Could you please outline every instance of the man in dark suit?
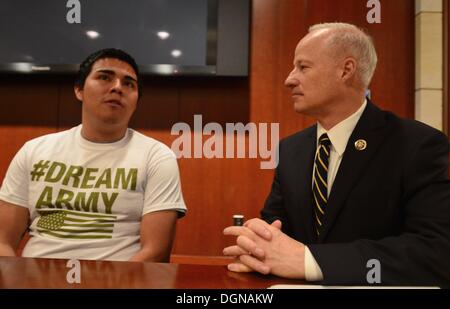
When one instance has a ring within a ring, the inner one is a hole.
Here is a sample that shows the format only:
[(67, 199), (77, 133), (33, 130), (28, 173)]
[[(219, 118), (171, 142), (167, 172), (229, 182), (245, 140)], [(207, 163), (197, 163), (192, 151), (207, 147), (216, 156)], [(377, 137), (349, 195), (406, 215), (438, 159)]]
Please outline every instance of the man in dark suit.
[(389, 285), (427, 285), (450, 286), (450, 183), (448, 177), (449, 141), (444, 134), (428, 126), (412, 120), (403, 120), (388, 112), (382, 111), (364, 96), (378, 61), (371, 38), (353, 25), (335, 23), (315, 25), (296, 47), (293, 70), (285, 82), (292, 91), (295, 111), (316, 118), (318, 123), (281, 141), (279, 147), (279, 164), (276, 169), (272, 189), (261, 213), (262, 219), (251, 219), (241, 227), (227, 227), (223, 234), (237, 236), (236, 245), (224, 248), (224, 254), (238, 257), (228, 266), (229, 270), (238, 272), (257, 271), (264, 274), (269, 273), (288, 278), (299, 278), (326, 284), (364, 284), (379, 283)]

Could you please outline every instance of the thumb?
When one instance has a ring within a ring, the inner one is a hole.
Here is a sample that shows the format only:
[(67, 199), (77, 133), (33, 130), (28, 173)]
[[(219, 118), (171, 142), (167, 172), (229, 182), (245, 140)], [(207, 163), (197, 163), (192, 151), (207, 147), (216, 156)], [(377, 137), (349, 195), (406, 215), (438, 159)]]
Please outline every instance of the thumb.
[(272, 222), (271, 226), (272, 226), (280, 230), (281, 230), (282, 224), (283, 223), (279, 220), (274, 220), (276, 221)]

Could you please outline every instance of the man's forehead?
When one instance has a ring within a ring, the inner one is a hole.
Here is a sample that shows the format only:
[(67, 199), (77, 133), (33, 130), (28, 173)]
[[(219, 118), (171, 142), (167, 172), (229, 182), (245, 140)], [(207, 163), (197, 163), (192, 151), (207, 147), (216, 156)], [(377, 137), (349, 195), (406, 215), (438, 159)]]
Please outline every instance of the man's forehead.
[(297, 48), (306, 47), (313, 45), (323, 45), (326, 41), (326, 40), (330, 35), (330, 29), (322, 29), (318, 30), (315, 30), (309, 33), (302, 38), (299, 42), (297, 46)]
[(92, 72), (105, 71), (111, 71), (115, 73), (118, 73), (131, 76), (135, 79), (137, 79), (136, 73), (135, 72), (132, 66), (126, 62), (119, 59), (113, 58), (104, 58), (97, 60), (94, 64), (92, 68)]
[(326, 43), (326, 39), (329, 37), (327, 29), (322, 29), (320, 30), (316, 30), (309, 33), (300, 40), (296, 47), (295, 52), (295, 58), (311, 58), (318, 55), (321, 51), (323, 47)]

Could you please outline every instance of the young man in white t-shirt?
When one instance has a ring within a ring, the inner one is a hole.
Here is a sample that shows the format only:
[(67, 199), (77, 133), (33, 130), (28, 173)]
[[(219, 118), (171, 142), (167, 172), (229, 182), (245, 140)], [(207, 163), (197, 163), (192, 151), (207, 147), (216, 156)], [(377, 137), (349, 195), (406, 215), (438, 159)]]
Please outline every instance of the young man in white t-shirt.
[(186, 210), (181, 191), (178, 168), (175, 156), (167, 146), (127, 127), (140, 95), (140, 84), (137, 65), (132, 57), (123, 51), (115, 49), (104, 49), (90, 55), (81, 65), (74, 88), (76, 97), (82, 102), (82, 124), (69, 130), (36, 138), (26, 143), (16, 155), (11, 163), (0, 191), (0, 256), (14, 256), (22, 236), (28, 230), (31, 236), (23, 251), (23, 256), (34, 257), (145, 261), (168, 262), (170, 255), (177, 218), (183, 216)]

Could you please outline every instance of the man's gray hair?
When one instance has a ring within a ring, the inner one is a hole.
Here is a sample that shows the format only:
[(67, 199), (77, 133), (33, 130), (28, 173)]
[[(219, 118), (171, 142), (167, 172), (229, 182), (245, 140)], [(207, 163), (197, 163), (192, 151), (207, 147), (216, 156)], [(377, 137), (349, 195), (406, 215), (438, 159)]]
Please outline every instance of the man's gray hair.
[(329, 41), (330, 45), (336, 53), (344, 53), (353, 56), (357, 62), (357, 74), (365, 87), (369, 85), (375, 70), (377, 63), (377, 54), (371, 37), (362, 30), (352, 24), (342, 23), (323, 23), (314, 25), (309, 28), (309, 32), (324, 29), (328, 29), (333, 30)]

